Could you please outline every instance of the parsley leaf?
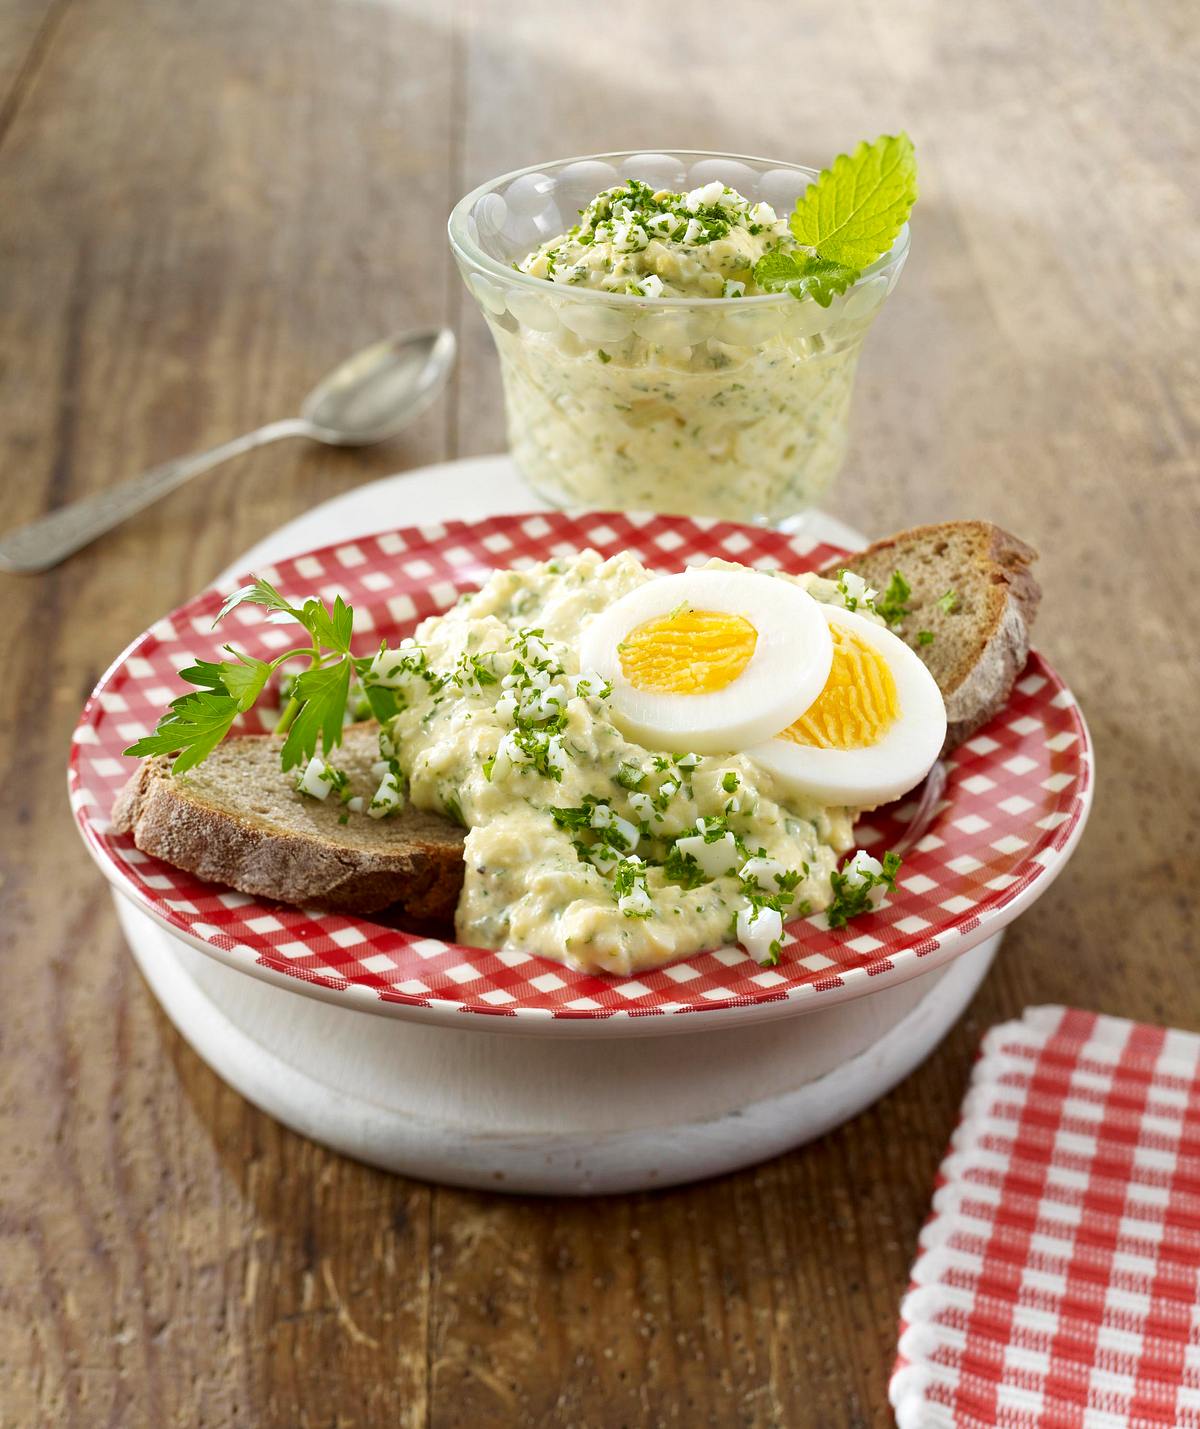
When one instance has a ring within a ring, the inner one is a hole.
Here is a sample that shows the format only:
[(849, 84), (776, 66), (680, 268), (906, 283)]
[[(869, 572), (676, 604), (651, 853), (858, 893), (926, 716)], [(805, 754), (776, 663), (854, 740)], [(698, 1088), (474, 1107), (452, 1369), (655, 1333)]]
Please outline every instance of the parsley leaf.
[(341, 741), (345, 708), (349, 690), (351, 663), (348, 659), (333, 664), (317, 667), (303, 672), (296, 680), (295, 697), (300, 703), (300, 708), (289, 729), (281, 753), (282, 768), (286, 771), (308, 760), (316, 751), (319, 739), (325, 755)]
[(314, 637), (317, 644), (326, 646), (343, 654), (348, 654), (353, 625), (353, 610), (338, 594), (331, 614), (319, 600), (309, 599), (304, 603), (300, 622)]
[(218, 668), (223, 688), (235, 699), (240, 713), (244, 713), (253, 707), (273, 671), (272, 665), (253, 656), (234, 651), (231, 647), (225, 647), (236, 657), (233, 662), (222, 662)]
[(244, 603), (256, 604), (262, 606), (275, 613), (288, 616), (303, 623), (302, 613), (285, 600), (268, 582), (256, 577), (253, 582), (232, 592), (226, 599), (213, 621), (214, 627), (230, 614), (233, 609)]
[(140, 757), (179, 752), (173, 766), (173, 772), (181, 774), (203, 761), (225, 737), (239, 712), (237, 703), (230, 695), (206, 688), (194, 691), (173, 701), (168, 713), (161, 718), (154, 733), (143, 738), (124, 751), (128, 755)]
[(669, 881), (689, 890), (702, 886), (708, 878), (698, 861), (692, 854), (682, 852), (675, 843), (669, 851), (663, 865), (663, 872)]
[(960, 603), (960, 597), (953, 589), (949, 589), (941, 596), (937, 602), (938, 607), (947, 614), (953, 613)]
[(896, 136), (883, 135), (873, 143), (862, 142), (852, 155), (841, 155), (800, 195), (788, 224), (798, 242), (814, 251), (819, 258), (860, 271), (888, 252), (907, 219), (917, 196), (915, 152), (910, 138), (903, 132)]
[(917, 633), (917, 641), (920, 646), (926, 646), (932, 644), (935, 638), (934, 632), (927, 630), (922, 630)]
[[(225, 646), (232, 659), (219, 662), (200, 660), (180, 672), (183, 679), (200, 688), (173, 701), (153, 733), (125, 750), (128, 755), (176, 754), (172, 772), (181, 774), (201, 763), (228, 733), (237, 716), (251, 710), (280, 666), (298, 655), (308, 655), (312, 664), (292, 682), (289, 704), (276, 730), (287, 735), (280, 756), (284, 771), (312, 757), (319, 742), (325, 754), (341, 742), (352, 678), (361, 665), (350, 654), (354, 610), (338, 595), (331, 608), (313, 597), (297, 608), (265, 581), (258, 577), (226, 597), (214, 621), (214, 626), (242, 603), (263, 606), (272, 622), (298, 622), (311, 643), (283, 653), (270, 662)], [(388, 714), (379, 705), (395, 698), (386, 691), (369, 691), (367, 697), (376, 715)]]

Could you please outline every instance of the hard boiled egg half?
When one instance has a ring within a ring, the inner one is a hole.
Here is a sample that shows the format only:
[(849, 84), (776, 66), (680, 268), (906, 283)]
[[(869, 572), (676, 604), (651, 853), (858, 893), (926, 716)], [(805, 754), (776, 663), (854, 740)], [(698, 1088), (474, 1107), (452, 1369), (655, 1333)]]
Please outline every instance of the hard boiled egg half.
[(648, 581), (593, 618), (583, 631), (580, 647), (581, 669), (598, 673), (612, 684), (610, 710), (615, 724), (630, 738), (666, 752), (724, 753), (742, 751), (782, 729), (813, 704), (826, 684), (833, 660), (833, 640), (819, 604), (797, 585), (752, 570), (696, 569)]
[(823, 689), (810, 707), (772, 739), (745, 751), (749, 757), (776, 776), (781, 786), (791, 794), (809, 796), (825, 803), (863, 808), (889, 802), (921, 782), (938, 757), (946, 734), (946, 714), (940, 690), (924, 664), (905, 643), (884, 627), (835, 605), (820, 605), (833, 639), (832, 667)]

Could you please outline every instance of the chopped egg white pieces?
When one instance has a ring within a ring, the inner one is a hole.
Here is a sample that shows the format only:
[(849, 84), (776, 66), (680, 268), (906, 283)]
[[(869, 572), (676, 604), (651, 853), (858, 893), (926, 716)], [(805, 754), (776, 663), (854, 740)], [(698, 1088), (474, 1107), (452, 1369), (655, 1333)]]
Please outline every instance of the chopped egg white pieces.
[(735, 870), (740, 861), (735, 835), (727, 830), (716, 839), (706, 840), (704, 833), (682, 837), (676, 840), (675, 846), (683, 855), (693, 857), (707, 877), (715, 878)]
[(782, 937), (783, 927), (782, 915), (778, 910), (768, 907), (757, 907), (747, 906), (738, 911), (736, 923), (737, 940), (746, 948), (747, 952), (759, 962), (773, 961)]
[(337, 771), (328, 766), (320, 756), (313, 755), (295, 783), (296, 791), (323, 802), (338, 782)]
[(369, 816), (376, 819), (384, 818), (402, 808), (405, 801), (399, 778), (393, 770), (389, 769), (384, 775), (375, 794), (367, 807), (366, 811)]

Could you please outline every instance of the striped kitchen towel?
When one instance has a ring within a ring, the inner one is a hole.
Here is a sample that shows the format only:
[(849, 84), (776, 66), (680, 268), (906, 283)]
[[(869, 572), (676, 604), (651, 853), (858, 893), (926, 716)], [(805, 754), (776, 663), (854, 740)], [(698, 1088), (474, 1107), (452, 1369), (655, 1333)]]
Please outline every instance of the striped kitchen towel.
[(901, 1312), (899, 1355), (889, 1386), (898, 1429), (1112, 1429), (1129, 1425), (1200, 1429), (1200, 1036), (1053, 1006), (1036, 1008), (987, 1034), (937, 1186)]

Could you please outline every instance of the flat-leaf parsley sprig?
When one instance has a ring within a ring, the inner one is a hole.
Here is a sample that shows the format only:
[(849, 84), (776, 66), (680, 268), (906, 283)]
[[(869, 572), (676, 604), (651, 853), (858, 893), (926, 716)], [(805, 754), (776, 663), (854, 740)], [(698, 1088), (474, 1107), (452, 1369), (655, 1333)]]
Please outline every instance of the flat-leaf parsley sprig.
[(853, 155), (841, 155), (801, 194), (788, 221), (791, 232), (804, 251), (785, 253), (775, 249), (756, 262), (753, 279), (764, 292), (788, 292), (798, 299), (811, 298), (824, 308), (860, 278), (862, 271), (890, 251), (917, 198), (915, 153), (910, 138), (903, 133), (860, 144)]
[(181, 774), (203, 762), (228, 734), (235, 719), (252, 708), (277, 670), (287, 662), (307, 656), (310, 666), (296, 677), (289, 700), (274, 730), (287, 735), (280, 753), (284, 771), (308, 762), (320, 745), (325, 756), (341, 742), (352, 679), (366, 670), (373, 661), (356, 659), (350, 653), (354, 610), (338, 595), (331, 608), (313, 597), (296, 607), (260, 578), (230, 594), (213, 621), (214, 627), (241, 604), (264, 606), (272, 623), (299, 624), (308, 640), (266, 662), (227, 645), (222, 648), (231, 658), (220, 662), (200, 660), (179, 672), (183, 679), (197, 688), (173, 700), (152, 734), (142, 738), (124, 752), (129, 756), (174, 755), (173, 773)]

